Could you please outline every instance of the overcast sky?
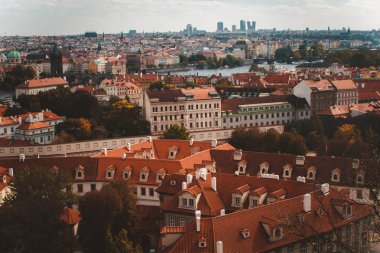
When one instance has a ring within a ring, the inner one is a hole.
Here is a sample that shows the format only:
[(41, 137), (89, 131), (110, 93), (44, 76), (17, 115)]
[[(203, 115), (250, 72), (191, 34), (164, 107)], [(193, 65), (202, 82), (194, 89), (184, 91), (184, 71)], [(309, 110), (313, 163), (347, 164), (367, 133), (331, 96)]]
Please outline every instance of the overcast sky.
[(0, 0), (0, 35), (42, 35), (79, 34), (88, 31), (93, 31), (109, 33), (127, 32), (131, 29), (148, 32), (157, 31), (179, 31), (190, 23), (199, 29), (205, 29), (209, 31), (216, 31), (216, 22), (221, 21), (230, 29), (233, 24), (239, 25), (239, 20), (256, 20), (258, 29), (264, 28), (291, 29), (325, 29), (329, 26), (333, 29), (340, 29), (344, 27), (350, 27), (352, 31), (358, 29), (367, 30), (380, 28), (380, 0), (106, 0)]

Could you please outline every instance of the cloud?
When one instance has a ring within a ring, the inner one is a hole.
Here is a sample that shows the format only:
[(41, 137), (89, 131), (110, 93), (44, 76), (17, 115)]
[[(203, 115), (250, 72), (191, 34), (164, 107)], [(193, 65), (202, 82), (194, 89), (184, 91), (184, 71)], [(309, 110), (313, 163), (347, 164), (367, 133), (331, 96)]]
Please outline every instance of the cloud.
[(131, 29), (150, 31), (177, 31), (184, 28), (189, 22), (199, 29), (216, 30), (216, 21), (224, 21), (226, 27), (231, 28), (232, 24), (238, 24), (241, 19), (250, 20), (257, 20), (257, 28), (297, 29), (312, 28), (325, 28), (329, 26), (333, 28), (350, 27), (354, 29), (365, 29), (380, 28), (380, 22), (377, 11), (380, 7), (380, 1), (376, 0), (271, 0), (181, 0), (76, 0), (0, 0), (0, 33), (17, 34), (69, 34), (82, 33), (87, 30), (114, 32), (127, 31)]

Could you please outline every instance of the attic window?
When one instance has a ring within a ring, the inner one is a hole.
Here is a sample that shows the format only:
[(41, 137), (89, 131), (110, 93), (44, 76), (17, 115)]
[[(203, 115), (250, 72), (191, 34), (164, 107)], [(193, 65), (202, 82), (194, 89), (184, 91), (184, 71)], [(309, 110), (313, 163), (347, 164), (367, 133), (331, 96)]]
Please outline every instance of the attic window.
[(201, 248), (206, 248), (207, 246), (206, 239), (202, 237), (199, 241), (198, 247)]
[(340, 170), (338, 169), (334, 169), (332, 172), (332, 176), (331, 181), (335, 182), (339, 182), (340, 180)]
[(129, 177), (129, 173), (128, 172), (124, 172), (123, 174), (123, 178), (126, 179), (130, 178)]
[(351, 217), (352, 215), (352, 207), (350, 204), (348, 207), (347, 205), (346, 212), (347, 217)]
[(163, 177), (162, 174), (158, 174), (157, 177), (157, 181), (162, 181)]
[(236, 194), (233, 198), (233, 206), (238, 207), (242, 206), (241, 205), (241, 196), (236, 196)]
[(273, 232), (274, 236), (274, 239), (277, 240), (282, 238), (282, 229), (280, 228), (275, 228)]
[(107, 178), (112, 178), (112, 172), (111, 171), (107, 171)]
[(307, 177), (307, 179), (312, 180), (314, 180), (314, 173), (311, 171), (309, 171)]
[(175, 186), (176, 185), (176, 181), (175, 180), (171, 180), (170, 183), (171, 186)]
[(259, 202), (258, 199), (254, 199), (256, 198), (252, 199), (252, 206), (257, 206)]
[(244, 239), (246, 239), (250, 237), (250, 231), (248, 229), (245, 229), (241, 230), (241, 233)]
[(358, 172), (356, 176), (356, 183), (364, 183), (364, 172), (365, 171), (362, 170), (358, 171)]

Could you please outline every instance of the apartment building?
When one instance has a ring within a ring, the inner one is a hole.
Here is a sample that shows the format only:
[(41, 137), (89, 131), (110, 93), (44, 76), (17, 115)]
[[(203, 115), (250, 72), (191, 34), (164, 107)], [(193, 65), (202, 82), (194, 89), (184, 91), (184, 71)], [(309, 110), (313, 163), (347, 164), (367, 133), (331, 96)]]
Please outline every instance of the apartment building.
[(213, 87), (208, 88), (178, 89), (156, 91), (145, 91), (144, 108), (145, 117), (151, 124), (151, 129), (152, 133), (160, 133), (164, 131), (174, 124), (178, 124), (192, 131), (197, 130), (207, 131), (208, 130), (221, 129), (221, 99), (219, 95)]
[(122, 99), (128, 98), (130, 102), (136, 104), (141, 105), (142, 103), (142, 91), (141, 87), (138, 86), (133, 83), (123, 80), (120, 81), (116, 80), (112, 80), (106, 79), (101, 82), (101, 83), (99, 87), (100, 88), (106, 91), (107, 96), (116, 96)]
[(69, 87), (69, 85), (65, 79), (61, 78), (44, 78), (46, 79), (29, 80), (17, 86), (16, 89), (15, 93), (16, 99), (22, 94), (29, 95), (35, 95), (39, 93), (40, 92), (44, 92), (61, 87), (65, 87), (63, 88)]
[(293, 95), (283, 95), (281, 96), (251, 97), (241, 98), (224, 99), (222, 102), (222, 127), (225, 129), (243, 127), (249, 127), (270, 126), (284, 124), (297, 120), (308, 119), (311, 117), (311, 110), (306, 100), (302, 98), (298, 98)]

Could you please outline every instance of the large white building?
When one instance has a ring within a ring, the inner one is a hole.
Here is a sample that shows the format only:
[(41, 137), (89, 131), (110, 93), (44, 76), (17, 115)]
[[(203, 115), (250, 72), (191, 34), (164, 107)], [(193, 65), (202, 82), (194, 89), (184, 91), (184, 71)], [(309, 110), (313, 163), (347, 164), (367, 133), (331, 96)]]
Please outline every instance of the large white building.
[(16, 99), (22, 94), (29, 95), (35, 95), (39, 93), (40, 92), (44, 92), (61, 87), (69, 87), (69, 85), (65, 79), (61, 78), (44, 78), (46, 79), (29, 80), (17, 86), (16, 89), (15, 93)]
[(221, 98), (214, 88), (195, 88), (193, 89), (177, 89), (158, 91), (146, 91), (144, 94), (144, 109), (145, 117), (151, 124), (151, 129), (152, 133), (157, 133), (162, 132), (169, 128), (171, 125), (176, 124), (186, 127), (190, 131), (202, 130), (204, 131), (208, 130), (221, 129)]
[(311, 115), (311, 110), (306, 100), (298, 98), (292, 95), (284, 95), (282, 96), (250, 97), (248, 98), (236, 98), (223, 100), (222, 105), (222, 127), (225, 129), (243, 127), (254, 127), (271, 126), (285, 124), (295, 120), (309, 119)]

